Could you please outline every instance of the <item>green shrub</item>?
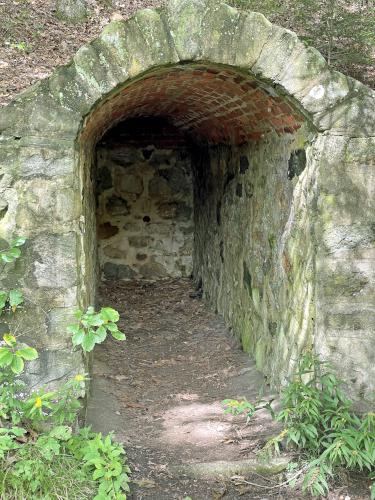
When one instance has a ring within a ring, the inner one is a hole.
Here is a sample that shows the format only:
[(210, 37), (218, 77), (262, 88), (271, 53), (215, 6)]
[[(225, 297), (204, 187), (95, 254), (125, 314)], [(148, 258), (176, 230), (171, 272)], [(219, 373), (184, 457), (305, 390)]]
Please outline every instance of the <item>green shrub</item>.
[[(33, 348), (19, 342), (15, 335), (7, 332), (0, 343), (0, 498), (13, 499), (49, 499), (53, 498), (106, 500), (110, 499), (125, 500), (128, 487), (130, 470), (126, 463), (126, 455), (122, 446), (114, 441), (111, 434), (105, 437), (86, 428), (73, 432), (81, 405), (78, 399), (84, 390), (87, 377), (83, 374), (77, 374), (53, 392), (43, 388), (30, 393), (20, 377), (27, 363), (38, 358), (38, 352)], [(85, 352), (91, 352), (95, 345), (104, 341), (109, 331), (116, 340), (124, 340), (125, 336), (116, 326), (120, 315), (112, 308), (103, 308), (98, 313), (91, 306), (85, 314), (81, 311), (76, 312), (77, 324), (67, 328), (72, 335), (73, 346), (78, 346)], [(19, 290), (0, 291), (0, 314), (13, 316), (23, 304), (23, 296)], [(18, 259), (21, 254), (20, 248), (26, 239), (18, 238), (11, 243), (7, 249), (0, 251), (0, 261), (5, 265)]]
[[(284, 389), (281, 396), (281, 411), (274, 415), (275, 419), (284, 425), (283, 431), (269, 441), (263, 449), (263, 453), (280, 452), (281, 442), (302, 452), (307, 461), (304, 465), (303, 489), (317, 496), (326, 494), (329, 489), (328, 480), (339, 467), (351, 471), (367, 471), (373, 481), (375, 470), (375, 413), (370, 412), (359, 416), (353, 409), (353, 403), (346, 396), (342, 389), (343, 382), (314, 355), (308, 352), (301, 358), (295, 376)], [(228, 401), (231, 401), (231, 406), (237, 414), (245, 412), (249, 420), (248, 401), (224, 400), (223, 404), (228, 408)], [(375, 499), (375, 483), (372, 483), (372, 499)], [(256, 405), (252, 405), (251, 417), (256, 410)]]

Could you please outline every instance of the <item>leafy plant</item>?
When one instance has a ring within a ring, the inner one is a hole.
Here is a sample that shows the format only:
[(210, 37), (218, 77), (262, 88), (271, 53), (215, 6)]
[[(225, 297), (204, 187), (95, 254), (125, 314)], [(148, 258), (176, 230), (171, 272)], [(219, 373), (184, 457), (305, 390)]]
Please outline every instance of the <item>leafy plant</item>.
[[(64, 465), (67, 461), (70, 472), (75, 463), (75, 469), (70, 479), (80, 493), (76, 498), (93, 498), (97, 500), (104, 500), (108, 499), (125, 500), (128, 488), (130, 468), (125, 464), (126, 456), (121, 445), (113, 441), (112, 434), (103, 438), (101, 434), (93, 433), (88, 428), (84, 428), (74, 435), (69, 424), (75, 423), (80, 405), (78, 397), (87, 379), (85, 375), (78, 374), (56, 391), (46, 392), (43, 388), (25, 398), (20, 389), (25, 390), (25, 385), (17, 381), (17, 376), (24, 370), (17, 365), (14, 370), (14, 359), (21, 359), (27, 361), (36, 359), (38, 351), (27, 346), (19, 348), (17, 341), (12, 335), (4, 335), (4, 347), (0, 347), (0, 357), (0, 417), (3, 421), (0, 431), (0, 460), (2, 467), (0, 474), (0, 495), (12, 491), (22, 492), (22, 498), (39, 497), (53, 491), (60, 498), (75, 498), (69, 494), (62, 497), (53, 480), (57, 467), (62, 478), (65, 478)], [(42, 430), (37, 424), (42, 421), (46, 422), (48, 431)], [(85, 495), (81, 490), (89, 492)]]
[[(85, 428), (73, 433), (72, 426), (76, 424), (78, 411), (82, 407), (78, 399), (84, 390), (87, 379), (86, 374), (77, 374), (54, 391), (47, 391), (44, 387), (30, 393), (20, 377), (25, 367), (25, 363), (36, 360), (38, 356), (36, 349), (21, 343), (10, 333), (6, 333), (0, 343), (0, 498), (57, 498), (106, 500), (110, 499), (125, 500), (128, 487), (130, 470), (126, 463), (126, 456), (122, 446), (114, 441), (112, 435), (104, 437)], [(70, 326), (69, 330), (73, 335), (73, 345), (81, 346), (84, 352), (90, 352), (96, 344), (104, 341), (109, 331), (116, 340), (125, 340), (125, 335), (117, 328), (118, 312), (111, 308), (102, 308), (98, 314), (91, 306), (86, 313), (77, 312), (78, 324)], [(22, 291), (12, 290), (8, 292), (0, 292), (0, 313), (15, 314), (23, 300)], [(5, 265), (18, 259), (21, 253), (19, 247), (25, 243), (24, 237), (12, 241), (7, 249), (0, 251), (0, 261)]]
[(83, 428), (79, 435), (71, 439), (69, 443), (70, 448), (76, 458), (84, 461), (84, 466), (85, 470), (92, 474), (92, 479), (98, 483), (98, 495), (94, 497), (94, 500), (104, 500), (108, 498), (116, 498), (116, 500), (125, 500), (126, 496), (123, 492), (129, 492), (129, 476), (130, 470), (128, 466), (122, 464), (126, 456), (123, 448), (119, 443), (113, 442), (112, 434), (108, 434), (104, 439), (101, 433), (92, 433), (89, 428)]
[(221, 401), (225, 408), (224, 413), (227, 414), (229, 413), (233, 415), (238, 415), (244, 413), (246, 414), (246, 423), (248, 423), (254, 414), (256, 410), (256, 405), (252, 404), (245, 398), (241, 400), (228, 399)]
[(26, 241), (26, 239), (22, 237), (18, 237), (10, 242), (9, 247), (0, 251), (0, 260), (4, 263), (8, 263), (12, 262), (20, 257), (21, 253), (20, 247), (24, 245)]
[(28, 346), (18, 347), (17, 341), (14, 336), (9, 334), (4, 334), (3, 339), (4, 346), (0, 348), (0, 368), (9, 368), (14, 374), (18, 374), (22, 372), (24, 367), (24, 360), (30, 361), (36, 359), (38, 355), (37, 351), (33, 348)]
[[(326, 363), (322, 363), (316, 356), (309, 352), (301, 358), (295, 375), (282, 392), (281, 398), (282, 410), (275, 415), (275, 419), (284, 425), (284, 430), (270, 440), (263, 449), (263, 453), (280, 452), (281, 443), (303, 451), (308, 461), (305, 467), (306, 471), (303, 481), (303, 489), (317, 496), (326, 494), (329, 489), (328, 480), (337, 468), (344, 468), (351, 471), (368, 471), (373, 481), (375, 474), (375, 413), (370, 412), (361, 416), (355, 413), (352, 402), (346, 396), (342, 388), (343, 383), (335, 374), (328, 370)], [(250, 412), (255, 406), (243, 401), (225, 400), (223, 404), (229, 401), (232, 409), (239, 413), (246, 413), (247, 420), (254, 414)], [(375, 498), (375, 487), (373, 482), (372, 487), (372, 498)]]
[(125, 334), (120, 331), (116, 323), (119, 321), (119, 315), (117, 311), (109, 307), (105, 307), (100, 310), (100, 312), (95, 312), (94, 308), (90, 306), (85, 313), (80, 310), (75, 313), (78, 323), (73, 325), (68, 326), (67, 331), (72, 334), (72, 341), (74, 346), (80, 345), (85, 352), (89, 352), (92, 351), (96, 344), (100, 344), (106, 339), (108, 332), (117, 340), (125, 340)]
[(30, 49), (29, 48), (28, 44), (24, 41), (19, 41), (21, 42), (14, 42), (10, 44), (10, 47), (13, 49), (17, 49), (17, 50), (26, 52)]

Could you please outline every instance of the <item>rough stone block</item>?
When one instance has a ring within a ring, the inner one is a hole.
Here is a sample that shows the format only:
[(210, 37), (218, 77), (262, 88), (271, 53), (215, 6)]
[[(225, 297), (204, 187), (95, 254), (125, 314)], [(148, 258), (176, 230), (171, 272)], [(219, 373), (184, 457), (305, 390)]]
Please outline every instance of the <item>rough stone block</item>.
[(81, 76), (73, 61), (70, 65), (56, 69), (48, 80), (49, 88), (51, 96), (61, 105), (66, 108), (73, 110), (81, 115), (87, 114), (95, 103), (101, 96), (96, 84), (92, 85)]
[(32, 271), (30, 281), (35, 283), (35, 286), (49, 288), (68, 288), (74, 286), (77, 282), (78, 277), (77, 264), (75, 260), (76, 248), (76, 236), (74, 233), (62, 234), (50, 234), (46, 233), (38, 236), (30, 242), (34, 259), (28, 263)]
[(235, 64), (241, 67), (251, 69), (258, 59), (264, 45), (269, 38), (272, 29), (272, 25), (262, 14), (254, 12), (248, 13), (241, 13), (239, 23), (240, 27), (238, 36), (235, 43), (236, 49), (234, 56)]
[[(181, 61), (196, 60), (202, 57), (202, 48), (203, 44), (202, 29), (205, 18), (210, 8), (216, 2), (210, 2), (206, 0), (171, 0), (167, 5), (167, 15), (170, 28), (178, 56)], [(209, 22), (208, 18), (205, 22)]]
[(133, 269), (126, 265), (121, 264), (117, 264), (110, 262), (105, 262), (103, 269), (104, 275), (106, 279), (115, 280), (127, 279), (131, 279), (135, 277), (137, 273)]
[(269, 78), (278, 83), (280, 80), (280, 75), (285, 71), (285, 66), (294, 53), (298, 53), (301, 48), (302, 43), (298, 38), (296, 34), (284, 28), (273, 25), (268, 37), (268, 39), (265, 43), (259, 56), (255, 63), (251, 68), (252, 72), (265, 78)]
[(331, 109), (326, 110), (319, 113), (314, 116), (314, 122), (320, 130), (330, 130), (339, 134), (350, 136), (361, 136), (363, 137), (375, 135), (375, 122), (374, 118), (375, 100), (375, 92), (368, 91), (365, 95), (361, 95), (349, 97), (341, 103)]

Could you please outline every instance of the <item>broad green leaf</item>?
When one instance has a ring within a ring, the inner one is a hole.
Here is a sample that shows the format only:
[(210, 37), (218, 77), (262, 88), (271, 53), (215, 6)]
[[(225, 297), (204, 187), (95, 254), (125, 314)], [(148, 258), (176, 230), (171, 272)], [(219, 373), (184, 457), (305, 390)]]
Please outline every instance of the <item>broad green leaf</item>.
[(1, 257), (3, 261), (8, 263), (12, 262), (18, 258), (21, 254), (21, 252), (19, 248), (15, 247), (6, 251), (1, 254)]
[(102, 342), (106, 339), (107, 333), (106, 329), (102, 326), (98, 327), (95, 333), (97, 338), (96, 341), (97, 343), (101, 343)]
[(26, 241), (26, 238), (22, 237), (17, 237), (11, 242), (10, 246), (13, 247), (19, 247), (24, 245)]
[(80, 332), (80, 326), (78, 325), (69, 325), (66, 330), (67, 330), (68, 333), (74, 334), (78, 333), (79, 330)]
[(105, 325), (107, 326), (106, 327), (109, 331), (114, 332), (118, 331), (118, 327), (117, 324), (113, 323), (109, 323)]
[(110, 322), (117, 322), (119, 319), (119, 314), (115, 309), (108, 307), (106, 307), (101, 309), (100, 313), (103, 319), (104, 320)]
[(10, 367), (14, 374), (19, 374), (23, 371), (24, 367), (24, 363), (22, 358), (21, 357), (13, 356), (13, 359), (11, 364)]
[(4, 336), (3, 334), (3, 339), (6, 344), (11, 347), (14, 347), (16, 345), (17, 341), (15, 337), (13, 335), (9, 334), (5, 334)]
[(12, 309), (14, 311), (16, 310), (17, 306), (23, 303), (23, 295), (20, 291), (15, 289), (16, 290), (11, 290), (9, 293), (9, 302)]
[(30, 347), (27, 347), (17, 350), (15, 354), (25, 360), (29, 361), (34, 360), (38, 358), (38, 353), (35, 348)]
[(102, 492), (100, 493), (93, 498), (93, 500), (108, 500), (108, 495), (106, 493), (102, 493)]
[(83, 341), (85, 336), (85, 331), (82, 329), (78, 329), (78, 330), (72, 337), (72, 342), (74, 346), (76, 346), (82, 344)]
[(19, 427), (12, 427), (10, 430), (10, 431), (14, 436), (19, 437), (25, 434), (26, 434), (27, 431), (23, 428)]
[(72, 429), (68, 426), (57, 426), (52, 429), (49, 434), (52, 437), (62, 441), (67, 441), (72, 435)]
[(104, 321), (103, 320), (99, 314), (93, 314), (95, 315), (90, 315), (87, 319), (87, 324), (91, 326), (98, 326), (102, 325)]
[(121, 474), (122, 470), (122, 465), (118, 462), (114, 462), (112, 465), (112, 475), (115, 476), (119, 476)]
[(93, 480), (95, 480), (95, 481), (100, 478), (104, 476), (105, 472), (105, 470), (103, 469), (96, 469), (93, 474)]
[(83, 312), (81, 310), (77, 310), (74, 314), (74, 315), (77, 319), (81, 319), (83, 315)]
[(14, 261), (15, 260), (13, 256), (9, 254), (7, 253), (9, 252), (4, 252), (0, 253), (0, 258), (3, 262), (8, 263), (10, 263)]
[(0, 367), (3, 367), (8, 366), (12, 363), (13, 359), (13, 355), (11, 351), (8, 348), (4, 347), (0, 347)]
[(95, 334), (91, 332), (90, 332), (86, 334), (85, 333), (82, 343), (82, 347), (85, 352), (91, 352), (93, 349), (95, 345), (96, 341)]
[(112, 331), (111, 333), (114, 339), (115, 338), (117, 340), (122, 341), (126, 339), (126, 338), (125, 334), (119, 331)]
[(8, 299), (8, 292), (2, 291), (0, 291), (0, 310), (4, 308)]

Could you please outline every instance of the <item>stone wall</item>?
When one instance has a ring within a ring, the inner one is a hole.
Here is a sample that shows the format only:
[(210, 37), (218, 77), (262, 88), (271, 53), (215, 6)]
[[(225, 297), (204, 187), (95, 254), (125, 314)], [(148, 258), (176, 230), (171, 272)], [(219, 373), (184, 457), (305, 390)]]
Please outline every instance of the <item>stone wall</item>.
[(355, 398), (372, 403), (373, 409), (375, 397), (375, 219), (375, 137), (352, 137), (337, 135), (326, 135), (320, 137), (316, 145), (316, 167), (319, 186), (315, 227), (316, 239), (321, 243), (317, 246), (316, 267), (316, 307), (317, 315), (315, 341), (316, 350), (323, 359), (329, 359), (340, 372), (340, 376), (347, 381)]
[(35, 137), (0, 141), (0, 198), (5, 208), (0, 217), (0, 248), (6, 248), (6, 241), (10, 241), (17, 235), (27, 238), (26, 244), (22, 247), (22, 258), (0, 270), (0, 290), (21, 289), (26, 301), (14, 317), (3, 315), (0, 319), (0, 332), (23, 332), (19, 339), (38, 349), (39, 358), (30, 364), (26, 380), (33, 387), (46, 383), (52, 387), (66, 377), (85, 370), (82, 355), (79, 351), (72, 351), (70, 335), (66, 331), (67, 325), (71, 324), (77, 305), (85, 268), (81, 259), (79, 237), (81, 233), (80, 181), (74, 170), (74, 151), (63, 139)]
[[(64, 378), (84, 369), (80, 353), (73, 349), (65, 328), (75, 309), (94, 303), (96, 278), (95, 200), (92, 177), (95, 146), (109, 128), (129, 118), (162, 116), (199, 142), (217, 146), (195, 153), (196, 203), (195, 279), (202, 281), (206, 296), (241, 338), (245, 349), (255, 353), (258, 365), (277, 382), (292, 369), (302, 346), (313, 343), (317, 352), (335, 364), (358, 398), (367, 398), (374, 389), (374, 258), (375, 240), (373, 227), (374, 199), (373, 169), (375, 126), (375, 92), (356, 81), (330, 69), (323, 57), (314, 49), (303, 44), (294, 33), (269, 23), (261, 14), (240, 11), (212, 0), (172, 0), (161, 10), (144, 9), (128, 20), (110, 23), (99, 38), (81, 48), (69, 64), (58, 68), (49, 78), (37, 83), (0, 111), (0, 239), (5, 242), (18, 235), (27, 237), (24, 256), (0, 275), (1, 288), (22, 288), (28, 300), (17, 327), (23, 339), (40, 350), (40, 357), (29, 370), (32, 383)], [(307, 123), (317, 138), (310, 144), (294, 143), (291, 135)], [(306, 154), (306, 168), (300, 165)]]
[(186, 277), (191, 275), (192, 269), (193, 218), (193, 204), (192, 181), (189, 151), (184, 147), (167, 149), (161, 145), (149, 145), (146, 140), (144, 148), (133, 144), (126, 146), (122, 142), (99, 144), (97, 151), (97, 212), (99, 261), (103, 276), (108, 279), (129, 279), (134, 278), (151, 279), (159, 279), (167, 277)]
[(194, 157), (195, 199), (195, 220), (194, 277), (197, 284), (202, 285), (205, 297), (218, 312), (222, 313), (227, 323), (241, 340), (244, 349), (255, 356), (258, 368), (270, 376), (273, 382), (279, 383), (291, 372), (303, 347), (312, 347), (314, 314), (314, 270), (312, 232), (312, 200), (314, 196), (314, 177), (311, 165), (311, 147), (305, 144), (302, 135), (298, 138), (288, 135), (279, 138), (275, 135), (258, 143), (237, 148), (219, 147), (204, 148)]

